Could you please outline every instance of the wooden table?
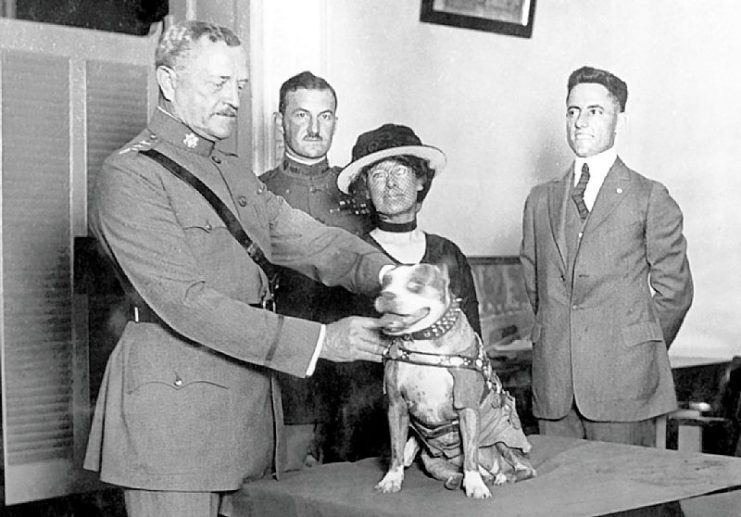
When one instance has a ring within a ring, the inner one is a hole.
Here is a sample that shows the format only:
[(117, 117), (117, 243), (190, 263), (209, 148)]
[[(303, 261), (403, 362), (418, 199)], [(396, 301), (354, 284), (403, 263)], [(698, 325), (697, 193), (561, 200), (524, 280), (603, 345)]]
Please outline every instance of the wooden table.
[[(246, 485), (235, 498), (234, 517), (258, 516), (267, 517), (319, 516), (324, 517), (446, 516), (487, 517), (526, 517), (553, 516), (573, 517), (611, 514), (694, 497), (731, 487), (741, 486), (741, 458), (666, 450), (616, 444), (533, 435), (531, 458), (538, 471), (538, 478), (492, 489), (494, 498), (486, 500), (468, 500), (462, 491), (447, 491), (440, 482), (428, 477), (415, 466), (408, 468), (403, 489), (399, 494), (379, 494), (372, 489), (385, 472), (380, 460), (373, 458), (353, 463), (326, 464), (302, 471), (284, 474), (280, 481), (264, 480)], [(734, 495), (732, 503), (741, 506), (741, 499)]]

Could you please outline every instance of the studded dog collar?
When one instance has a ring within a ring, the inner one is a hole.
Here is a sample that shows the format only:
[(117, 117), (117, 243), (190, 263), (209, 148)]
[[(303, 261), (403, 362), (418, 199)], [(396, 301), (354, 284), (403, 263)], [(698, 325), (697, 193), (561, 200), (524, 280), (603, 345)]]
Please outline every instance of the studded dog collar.
[(413, 364), (446, 368), (460, 368), (474, 370), (480, 372), (484, 378), (489, 390), (498, 393), (502, 391), (501, 381), (495, 373), (483, 345), (481, 338), (476, 334), (476, 343), (470, 348), (475, 348), (473, 355), (457, 354), (438, 354), (411, 350), (403, 345), (416, 340), (426, 340), (438, 338), (452, 329), (460, 316), (460, 299), (455, 299), (441, 318), (429, 327), (420, 331), (392, 337), (390, 346), (384, 351), (383, 357), (384, 361), (390, 360), (404, 362)]
[(435, 322), (430, 326), (422, 330), (400, 336), (398, 336), (407, 341), (414, 340), (428, 340), (438, 338), (442, 336), (452, 329), (461, 314), (460, 303), (461, 299), (456, 297), (443, 315)]

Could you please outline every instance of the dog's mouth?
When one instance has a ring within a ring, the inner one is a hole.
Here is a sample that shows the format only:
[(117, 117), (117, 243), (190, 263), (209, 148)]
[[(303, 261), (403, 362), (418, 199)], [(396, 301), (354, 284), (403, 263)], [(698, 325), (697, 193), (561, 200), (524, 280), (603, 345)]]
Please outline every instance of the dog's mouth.
[(409, 328), (429, 315), (432, 310), (428, 307), (424, 307), (413, 313), (409, 314), (403, 314), (392, 312), (387, 312), (382, 315), (380, 319), (384, 332), (391, 334), (400, 333)]

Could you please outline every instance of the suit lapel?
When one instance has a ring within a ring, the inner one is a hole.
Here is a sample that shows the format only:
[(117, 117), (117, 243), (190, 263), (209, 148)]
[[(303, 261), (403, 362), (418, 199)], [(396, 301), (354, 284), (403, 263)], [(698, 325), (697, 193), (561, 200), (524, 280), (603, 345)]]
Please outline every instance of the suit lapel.
[(589, 232), (597, 228), (600, 224), (604, 222), (625, 197), (631, 187), (630, 177), (628, 169), (619, 157), (618, 157), (608, 173), (599, 191), (590, 215), (584, 232)]
[(551, 183), (548, 193), (549, 209), (549, 215), (553, 236), (555, 241), (565, 270), (566, 266), (567, 249), (565, 229), (565, 211), (567, 207), (568, 194), (572, 175), (571, 172), (572, 166), (561, 179)]

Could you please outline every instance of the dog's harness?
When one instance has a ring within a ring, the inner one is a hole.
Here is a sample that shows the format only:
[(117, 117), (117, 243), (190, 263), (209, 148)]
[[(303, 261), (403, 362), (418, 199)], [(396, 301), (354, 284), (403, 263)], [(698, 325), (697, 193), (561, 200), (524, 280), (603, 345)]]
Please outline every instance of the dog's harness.
[[(433, 340), (441, 337), (454, 328), (461, 314), (460, 299), (455, 299), (440, 319), (428, 328), (399, 336), (390, 336), (391, 344), (384, 354), (384, 361), (398, 361), (417, 365), (448, 368), (453, 378), (454, 387), (453, 399), (456, 400), (455, 386), (459, 381), (467, 385), (466, 376), (475, 375), (461, 370), (472, 370), (479, 373), (484, 381), (478, 406), (490, 405), (496, 409), (479, 422), (481, 432), (490, 437), (495, 432), (497, 439), (509, 447), (517, 447), (527, 452), (530, 446), (525, 437), (516, 411), (515, 400), (503, 387), (500, 379), (496, 374), (486, 353), (481, 338), (476, 334), (475, 342), (463, 354), (438, 354), (411, 350), (404, 345), (415, 340)], [(462, 452), (460, 422), (457, 418), (449, 422), (430, 427), (414, 418), (410, 418), (409, 425), (423, 445), (429, 457), (445, 457), (449, 459), (460, 456)], [(473, 401), (463, 393), (461, 400)]]
[(456, 369), (460, 368), (478, 371), (484, 378), (487, 389), (482, 396), (485, 397), (489, 391), (495, 391), (498, 395), (502, 390), (502, 384), (492, 367), (480, 337), (476, 334), (475, 356), (459, 354), (438, 354), (416, 351), (406, 348), (403, 344), (417, 340), (431, 340), (441, 337), (453, 328), (462, 312), (460, 308), (460, 299), (456, 297), (441, 318), (430, 326), (419, 331), (392, 337), (391, 344), (384, 352), (383, 357), (384, 361), (398, 361), (413, 364)]

